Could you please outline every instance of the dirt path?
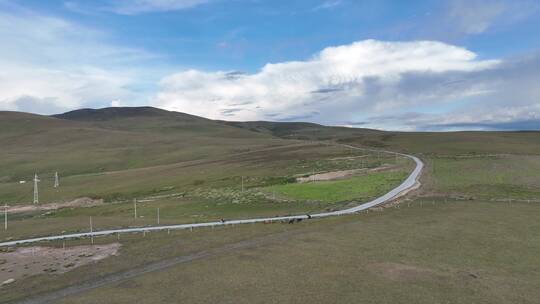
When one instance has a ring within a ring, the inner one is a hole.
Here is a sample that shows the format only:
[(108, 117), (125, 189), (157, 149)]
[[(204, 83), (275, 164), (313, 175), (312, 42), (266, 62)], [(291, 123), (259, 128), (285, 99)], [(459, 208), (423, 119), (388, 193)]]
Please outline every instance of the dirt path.
[(103, 199), (93, 199), (85, 197), (81, 197), (83, 198), (78, 198), (71, 201), (65, 202), (52, 203), (40, 205), (15, 205), (8, 208), (8, 213), (11, 214), (28, 212), (39, 211), (46, 211), (55, 210), (63, 208), (82, 207), (91, 207), (101, 205), (104, 203)]
[(291, 236), (297, 235), (308, 231), (306, 227), (297, 230), (281, 232), (255, 238), (225, 245), (217, 248), (179, 256), (139, 266), (129, 270), (106, 275), (98, 278), (60, 289), (32, 296), (26, 299), (8, 303), (29, 304), (36, 304), (55, 303), (61, 299), (107, 285), (114, 284), (131, 279), (152, 272), (160, 271), (177, 265), (222, 254), (230, 253), (241, 249), (254, 248), (271, 244), (275, 244), (289, 240)]

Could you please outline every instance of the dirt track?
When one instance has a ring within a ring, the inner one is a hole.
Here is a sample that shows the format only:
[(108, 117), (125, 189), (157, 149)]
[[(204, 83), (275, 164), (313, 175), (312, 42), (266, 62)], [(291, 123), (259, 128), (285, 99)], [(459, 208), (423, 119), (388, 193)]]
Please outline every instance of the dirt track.
[(74, 200), (66, 202), (52, 203), (40, 205), (17, 205), (8, 207), (8, 212), (9, 214), (29, 212), (38, 211), (46, 211), (55, 210), (63, 208), (80, 207), (90, 207), (104, 204), (103, 199), (93, 199), (84, 197), (82, 198), (78, 198)]

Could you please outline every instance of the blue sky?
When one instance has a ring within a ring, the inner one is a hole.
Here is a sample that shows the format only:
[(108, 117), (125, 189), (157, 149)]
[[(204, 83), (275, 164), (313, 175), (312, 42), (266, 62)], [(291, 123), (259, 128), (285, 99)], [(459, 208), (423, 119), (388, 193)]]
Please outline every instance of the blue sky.
[(406, 1), (299, 0), (295, 1), (231, 0), (49, 0), (0, 0), (0, 79), (0, 110), (14, 110), (50, 114), (85, 107), (150, 105), (217, 119), (240, 120), (304, 120), (326, 124), (399, 130), (540, 129), (540, 124), (540, 35), (540, 3), (533, 1), (482, 0)]

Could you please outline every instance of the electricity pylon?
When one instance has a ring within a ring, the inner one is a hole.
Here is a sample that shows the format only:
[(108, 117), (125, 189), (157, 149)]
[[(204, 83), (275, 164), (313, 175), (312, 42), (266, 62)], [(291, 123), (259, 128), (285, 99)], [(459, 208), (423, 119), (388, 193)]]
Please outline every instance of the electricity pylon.
[(40, 181), (37, 174), (35, 174), (34, 181), (34, 196), (33, 203), (38, 205), (39, 201), (38, 182)]
[(58, 188), (59, 186), (59, 181), (58, 172), (55, 172), (55, 177), (54, 188)]

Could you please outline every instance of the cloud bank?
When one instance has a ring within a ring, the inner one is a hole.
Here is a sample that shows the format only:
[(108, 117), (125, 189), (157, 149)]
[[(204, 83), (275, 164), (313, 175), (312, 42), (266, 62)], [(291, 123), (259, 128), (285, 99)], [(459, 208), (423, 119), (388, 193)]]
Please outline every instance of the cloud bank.
[[(391, 42), (365, 40), (346, 45), (326, 48), (308, 60), (268, 64), (256, 73), (249, 74), (233, 71), (208, 72), (196, 70), (185, 71), (168, 76), (161, 81), (161, 89), (153, 101), (156, 106), (217, 119), (242, 120), (283, 120), (300, 119), (332, 124), (366, 124), (374, 126), (385, 121), (377, 118), (386, 116), (391, 113), (424, 106), (435, 107), (446, 107), (455, 100), (484, 97), (495, 90), (492, 81), (475, 81), (475, 77), (486, 78), (504, 65), (501, 60), (479, 60), (476, 54), (463, 48), (435, 41)], [(405, 121), (401, 124), (408, 128)]]

